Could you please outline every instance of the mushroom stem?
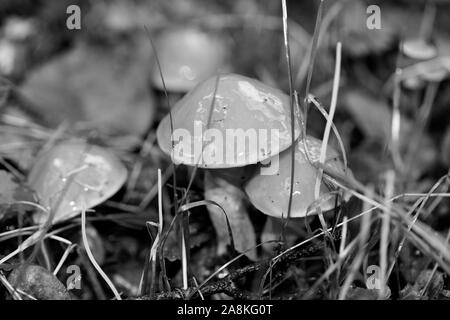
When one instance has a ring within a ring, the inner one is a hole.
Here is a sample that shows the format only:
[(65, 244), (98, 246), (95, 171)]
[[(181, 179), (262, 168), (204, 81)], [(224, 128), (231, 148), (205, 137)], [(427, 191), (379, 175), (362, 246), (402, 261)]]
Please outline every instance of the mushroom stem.
[[(256, 260), (256, 237), (255, 232), (247, 211), (247, 206), (245, 194), (237, 181), (239, 181), (241, 176), (237, 175), (237, 171), (235, 176), (231, 173), (236, 169), (227, 169), (225, 170), (206, 170), (204, 175), (205, 199), (213, 201), (222, 207), (226, 214), (225, 216), (220, 208), (213, 206), (208, 206), (208, 211), (214, 227), (216, 231), (218, 245), (217, 254), (221, 255), (226, 252), (227, 246), (230, 242), (227, 224), (226, 217), (228, 218), (230, 225), (236, 250), (241, 253), (245, 253), (248, 258), (252, 260)], [(235, 170), (242, 170), (240, 167)], [(223, 171), (226, 171), (225, 175)]]
[(283, 240), (282, 237), (283, 228), (285, 233), (284, 246), (288, 248), (294, 245), (298, 239), (306, 237), (308, 233), (307, 229), (307, 225), (315, 218), (312, 216), (301, 218), (290, 218), (288, 225), (284, 228), (285, 223), (282, 219), (274, 217), (268, 216), (261, 235), (261, 243), (266, 243), (261, 246), (265, 252), (270, 255), (274, 254), (274, 249), (278, 246), (277, 242), (271, 242), (274, 241), (278, 241)]

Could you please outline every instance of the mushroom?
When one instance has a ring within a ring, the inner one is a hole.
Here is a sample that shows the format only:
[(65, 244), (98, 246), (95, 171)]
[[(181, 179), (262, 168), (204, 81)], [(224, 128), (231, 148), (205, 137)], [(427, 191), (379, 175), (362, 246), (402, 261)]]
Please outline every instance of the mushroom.
[(408, 57), (415, 60), (428, 60), (436, 57), (438, 53), (436, 47), (422, 38), (412, 38), (407, 40), (403, 43), (402, 50), (403, 54)]
[[(167, 154), (171, 156), (174, 163), (205, 169), (205, 198), (216, 202), (223, 208), (229, 219), (234, 237), (240, 237), (243, 241), (236, 241), (236, 249), (241, 253), (249, 248), (248, 243), (256, 244), (254, 232), (246, 211), (245, 195), (241, 186), (249, 177), (256, 163), (264, 161), (277, 155), (292, 144), (291, 131), (290, 100), (287, 95), (254, 79), (235, 74), (221, 74), (203, 81), (175, 104), (171, 112), (173, 121), (173, 136), (171, 132), (170, 116), (168, 115), (161, 121), (157, 130), (157, 137), (160, 148)], [(227, 227), (225, 217), (219, 208), (207, 206), (218, 236), (218, 254), (224, 253), (228, 240)], [(295, 139), (300, 135), (299, 123), (295, 124)], [(260, 167), (261, 173), (267, 174), (272, 168)], [(248, 257), (255, 258), (257, 251), (247, 252)]]
[(445, 67), (445, 62), (439, 52), (439, 43), (433, 43), (431, 40), (431, 35), (436, 14), (436, 7), (432, 4), (428, 4), (425, 8), (420, 27), (420, 31), (416, 36), (405, 40), (401, 47), (401, 51), (406, 58), (403, 64), (407, 65), (404, 69), (401, 79), (405, 88), (415, 90), (423, 88), (427, 83), (434, 82), (439, 82), (446, 78), (448, 71)]
[[(271, 234), (281, 224), (282, 218), (287, 218), (291, 184), (291, 150), (290, 148), (279, 155), (279, 172), (275, 175), (262, 175), (256, 171), (254, 175), (247, 181), (244, 187), (246, 193), (252, 205), (262, 212), (270, 217), (264, 229)], [(295, 146), (295, 167), (294, 172), (295, 176), (293, 185), (290, 218), (294, 218), (294, 223), (300, 221), (296, 218), (304, 218), (317, 213), (315, 205), (315, 187), (318, 171), (314, 164), (319, 161), (321, 149), (322, 141), (310, 136), (308, 136), (304, 139), (299, 139)], [(316, 203), (320, 208), (322, 212), (328, 211), (334, 209), (336, 202), (336, 195), (330, 195), (330, 191), (338, 189), (333, 184), (323, 181), (321, 185), (319, 199)], [(351, 173), (347, 172), (336, 151), (328, 145), (325, 166), (330, 169), (335, 173), (343, 176)], [(303, 140), (306, 141), (307, 148), (305, 148)], [(308, 151), (309, 161), (306, 154)]]
[[(126, 181), (128, 171), (116, 156), (107, 150), (101, 147), (74, 140), (60, 143), (44, 153), (37, 159), (30, 172), (28, 178), (29, 185), (34, 190), (42, 205), (49, 210), (54, 210), (52, 223), (60, 222), (72, 218), (83, 209), (87, 210), (101, 203), (116, 193)], [(36, 223), (43, 223), (49, 216), (39, 211), (34, 217)]]
[[(228, 58), (227, 45), (223, 38), (209, 34), (196, 28), (182, 28), (178, 27), (166, 30), (156, 39), (155, 44), (160, 67), (155, 63), (151, 76), (151, 80), (154, 88), (160, 93), (166, 89), (170, 97), (169, 101), (177, 101), (187, 92), (194, 88), (198, 83), (210, 77), (220, 71), (223, 72), (228, 70), (227, 63)], [(160, 119), (167, 113), (166, 104), (162, 103), (162, 107), (160, 111)], [(161, 72), (164, 79), (164, 85), (162, 81)]]
[(417, 34), (413, 36), (406, 39), (403, 43), (401, 50), (404, 55), (409, 58), (413, 60), (428, 60), (436, 57), (438, 53), (437, 47), (430, 42), (431, 35), (435, 21), (436, 13), (436, 6), (428, 2), (424, 9), (422, 19), (420, 23), (420, 29)]
[(450, 71), (450, 57), (446, 56), (438, 56), (436, 58), (424, 61), (419, 62), (409, 66), (405, 67), (402, 72), (401, 79), (404, 85), (407, 89), (414, 90), (419, 89), (425, 86), (429, 82), (433, 82), (438, 83), (444, 80), (449, 77)]
[[(220, 38), (214, 36), (195, 28), (174, 28), (164, 31), (156, 41), (156, 48), (167, 91), (178, 92), (187, 92), (192, 89), (195, 85), (216, 73), (220, 67), (224, 66), (227, 58), (227, 50), (224, 41)], [(152, 74), (152, 82), (155, 87), (160, 90), (164, 90), (164, 88), (157, 64)]]

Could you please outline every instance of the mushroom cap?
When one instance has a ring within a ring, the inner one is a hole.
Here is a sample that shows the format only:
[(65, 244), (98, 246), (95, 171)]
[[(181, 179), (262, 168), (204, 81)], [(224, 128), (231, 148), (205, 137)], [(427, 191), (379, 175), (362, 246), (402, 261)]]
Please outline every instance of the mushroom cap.
[[(69, 219), (78, 214), (83, 208), (87, 210), (101, 203), (116, 193), (126, 181), (128, 171), (116, 156), (102, 147), (91, 145), (81, 141), (67, 141), (57, 145), (37, 159), (29, 174), (28, 181), (31, 188), (36, 192), (41, 204), (48, 209), (56, 210), (52, 222), (53, 223)], [(43, 222), (49, 217), (43, 212), (39, 211), (34, 218), (37, 223)], [(61, 196), (62, 200), (58, 206)], [(65, 194), (60, 194), (66, 190)]]
[(442, 81), (448, 77), (450, 73), (450, 57), (437, 57), (437, 58), (429, 60), (419, 62), (405, 68), (402, 74), (402, 80), (404, 85), (409, 89), (414, 90), (425, 86), (426, 82), (438, 82)]
[[(172, 107), (174, 147), (172, 151), (170, 114), (166, 115), (160, 123), (157, 129), (157, 137), (160, 148), (167, 154), (171, 156), (173, 162), (203, 168), (225, 168), (240, 167), (260, 162), (273, 156), (288, 148), (291, 144), (291, 131), (290, 100), (288, 96), (279, 90), (268, 86), (257, 80), (235, 74), (226, 74), (212, 77), (200, 83)], [(300, 135), (300, 127), (296, 120), (295, 131), (295, 139)]]
[(431, 59), (436, 57), (438, 53), (437, 48), (433, 45), (427, 42), (421, 38), (411, 38), (413, 39), (408, 39), (403, 43), (402, 50), (404, 55), (412, 59), (421, 60), (426, 60)]
[[(225, 67), (228, 54), (226, 43), (222, 39), (194, 28), (172, 28), (162, 33), (156, 42), (156, 48), (167, 91), (178, 92), (187, 92), (201, 81), (218, 72), (220, 68)], [(152, 74), (152, 82), (155, 87), (160, 90), (164, 90), (158, 66), (155, 63)]]
[[(290, 148), (279, 155), (279, 170), (277, 174), (273, 175), (262, 175), (258, 172), (245, 184), (244, 188), (252, 204), (263, 213), (277, 218), (287, 217), (290, 187), (291, 163), (291, 150)], [(302, 138), (296, 144), (294, 178), (292, 204), (290, 218), (296, 218), (305, 217), (309, 206), (315, 201), (314, 190), (318, 171), (307, 159)], [(344, 165), (339, 159), (339, 154), (332, 148), (328, 145), (327, 150), (326, 165), (339, 174), (344, 174)], [(322, 141), (307, 135), (306, 142), (308, 149), (308, 154), (312, 162), (319, 162)], [(334, 208), (336, 197), (332, 196), (320, 203), (321, 211), (327, 211)], [(321, 196), (331, 191), (327, 185), (322, 182), (320, 193)], [(311, 207), (307, 215), (316, 213), (315, 207)]]

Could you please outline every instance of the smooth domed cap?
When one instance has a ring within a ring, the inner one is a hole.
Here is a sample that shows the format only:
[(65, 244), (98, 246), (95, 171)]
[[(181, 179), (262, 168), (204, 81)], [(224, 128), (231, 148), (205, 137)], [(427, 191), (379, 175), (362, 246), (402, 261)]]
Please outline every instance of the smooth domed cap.
[[(187, 92), (200, 82), (218, 72), (222, 68), (226, 68), (225, 64), (228, 56), (228, 50), (224, 40), (217, 37), (193, 28), (187, 28), (180, 29), (176, 28), (163, 32), (156, 42), (156, 48), (165, 84), (168, 91), (177, 92)], [(164, 90), (164, 88), (157, 64), (155, 63), (152, 74), (152, 82), (155, 87), (160, 90)]]
[(404, 55), (410, 58), (418, 60), (426, 60), (431, 59), (437, 56), (437, 48), (433, 45), (420, 38), (414, 38), (412, 39), (408, 39), (403, 43), (402, 50)]
[[(28, 178), (29, 185), (36, 192), (41, 204), (48, 209), (55, 209), (63, 190), (67, 187), (66, 192), (53, 218), (53, 223), (71, 218), (79, 213), (83, 206), (86, 210), (101, 203), (116, 193), (126, 181), (127, 175), (127, 170), (118, 158), (106, 149), (79, 141), (68, 141), (57, 145), (38, 158), (32, 168)], [(43, 222), (48, 218), (43, 212), (39, 212), (35, 217), (36, 222)]]
[[(261, 175), (257, 170), (255, 175), (251, 178), (244, 187), (251, 203), (262, 212), (268, 215), (279, 218), (283, 217), (287, 217), (288, 209), (291, 175), (291, 150), (290, 148), (279, 155), (279, 170), (278, 174), (270, 175)], [(309, 206), (315, 201), (314, 190), (318, 171), (308, 160), (306, 156), (303, 140), (300, 138), (296, 145), (295, 156), (295, 177), (293, 188), (292, 204), (290, 218), (296, 218), (305, 217)], [(337, 152), (328, 145), (327, 150), (326, 166), (329, 166), (338, 173), (344, 174), (344, 166), (340, 160)], [(308, 149), (308, 154), (312, 162), (318, 162), (320, 158), (321, 141), (315, 138), (308, 136), (306, 142)], [(327, 211), (334, 208), (336, 198), (333, 196), (321, 203), (321, 207), (322, 211)], [(328, 186), (322, 183), (320, 194), (321, 196), (331, 191)], [(315, 214), (316, 210), (311, 206), (309, 214)]]
[[(291, 144), (291, 132), (290, 97), (277, 89), (268, 86), (257, 80), (236, 74), (216, 75), (201, 83), (174, 105), (172, 111), (175, 147), (172, 151), (170, 116), (168, 115), (161, 121), (157, 130), (157, 136), (159, 145), (164, 152), (172, 157), (173, 162), (204, 168), (224, 168), (239, 167), (260, 162), (273, 156), (288, 148)], [(295, 139), (300, 135), (299, 126), (296, 122), (295, 131)], [(214, 92), (216, 92), (213, 108), (212, 106)]]

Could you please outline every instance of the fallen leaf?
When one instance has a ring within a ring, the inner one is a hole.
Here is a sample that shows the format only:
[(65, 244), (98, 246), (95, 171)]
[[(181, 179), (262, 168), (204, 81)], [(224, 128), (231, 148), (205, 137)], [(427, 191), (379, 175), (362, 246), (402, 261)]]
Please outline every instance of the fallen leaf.
[(143, 39), (141, 43), (125, 47), (102, 49), (79, 43), (70, 51), (54, 59), (30, 73), (21, 89), (24, 95), (29, 99), (50, 125), (57, 126), (63, 121), (78, 125), (84, 128), (96, 129), (110, 133), (141, 135), (147, 130), (152, 122), (154, 111), (154, 102), (151, 94), (147, 87), (148, 76), (150, 68), (150, 50), (142, 45)]
[[(244, 193), (226, 180), (216, 176), (213, 180), (211, 177), (205, 179), (205, 199), (213, 201), (221, 206), (225, 212), (229, 221), (236, 250), (241, 253), (245, 252), (245, 255), (252, 260), (256, 260), (256, 237), (254, 229), (243, 201), (245, 197)], [(230, 241), (226, 219), (221, 209), (216, 206), (210, 205), (208, 208), (209, 214), (216, 232), (218, 244), (218, 255), (224, 254)], [(205, 177), (211, 173), (205, 172)]]

